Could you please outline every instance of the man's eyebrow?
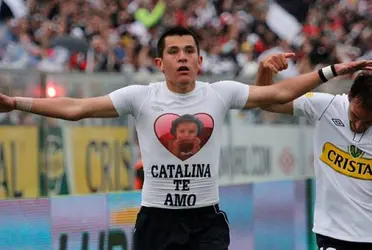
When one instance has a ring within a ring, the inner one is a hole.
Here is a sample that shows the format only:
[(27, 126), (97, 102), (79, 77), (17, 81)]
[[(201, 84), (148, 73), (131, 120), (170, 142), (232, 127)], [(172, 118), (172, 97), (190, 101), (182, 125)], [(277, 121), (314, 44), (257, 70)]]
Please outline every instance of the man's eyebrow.
[[(193, 49), (197, 48), (193, 45), (187, 45), (183, 47), (189, 49), (191, 48)], [(174, 46), (170, 46), (166, 49), (178, 49), (179, 47), (180, 46), (172, 45)]]

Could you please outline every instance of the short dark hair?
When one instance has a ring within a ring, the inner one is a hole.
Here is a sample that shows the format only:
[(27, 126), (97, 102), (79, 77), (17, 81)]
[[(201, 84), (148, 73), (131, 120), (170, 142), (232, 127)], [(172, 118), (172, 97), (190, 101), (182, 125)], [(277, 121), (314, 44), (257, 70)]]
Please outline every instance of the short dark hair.
[(367, 71), (361, 71), (355, 78), (349, 92), (349, 96), (352, 100), (352, 98), (357, 98), (360, 103), (362, 107), (362, 108), (367, 109), (372, 111), (372, 73)]
[(157, 44), (157, 57), (162, 58), (165, 47), (165, 38), (171, 36), (185, 36), (189, 35), (192, 36), (195, 42), (197, 49), (198, 55), (200, 51), (199, 42), (199, 41), (196, 34), (192, 31), (189, 29), (182, 26), (174, 26), (176, 27), (172, 27), (165, 31), (160, 37)]
[(176, 131), (179, 124), (186, 122), (191, 122), (196, 124), (198, 129), (197, 136), (200, 136), (201, 132), (202, 133), (204, 126), (201, 120), (194, 116), (189, 114), (186, 114), (179, 117), (172, 122), (171, 131), (170, 131), (173, 136), (176, 136)]

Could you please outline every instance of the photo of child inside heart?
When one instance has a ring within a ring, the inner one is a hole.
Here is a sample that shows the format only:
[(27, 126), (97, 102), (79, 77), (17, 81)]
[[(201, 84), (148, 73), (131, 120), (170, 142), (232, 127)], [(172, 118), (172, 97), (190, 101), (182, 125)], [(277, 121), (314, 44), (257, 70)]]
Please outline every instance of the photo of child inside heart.
[(174, 137), (174, 139), (170, 140), (168, 146), (169, 151), (178, 157), (182, 158), (184, 156), (190, 156), (196, 154), (200, 150), (200, 146), (201, 140), (197, 137), (201, 135), (203, 128), (203, 123), (197, 118), (192, 115), (186, 114), (176, 119), (172, 122), (171, 133)]
[[(160, 141), (167, 149), (169, 151), (178, 158), (182, 160), (186, 160), (196, 154), (204, 145), (208, 140), (211, 135), (213, 128), (213, 120), (208, 114), (195, 114), (197, 115), (185, 114), (180, 116), (173, 114), (165, 114), (157, 119), (155, 126), (155, 131)], [(168, 131), (164, 131), (166, 126)], [(162, 129), (163, 133), (160, 132)], [(160, 124), (162, 125), (160, 129)]]

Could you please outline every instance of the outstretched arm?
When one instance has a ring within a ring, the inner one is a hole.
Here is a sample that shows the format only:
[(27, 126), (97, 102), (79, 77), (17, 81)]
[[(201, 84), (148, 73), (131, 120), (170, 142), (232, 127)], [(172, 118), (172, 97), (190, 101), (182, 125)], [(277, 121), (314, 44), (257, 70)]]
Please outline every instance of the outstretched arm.
[(78, 99), (65, 97), (57, 98), (39, 98), (17, 97), (11, 97), (0, 94), (0, 112), (9, 112), (13, 110), (20, 110), (44, 116), (74, 121), (86, 118), (98, 118), (117, 117), (118, 113), (114, 107), (110, 97), (108, 95), (99, 97)]
[(130, 85), (116, 90), (107, 95), (90, 98), (70, 98), (66, 97), (56, 98), (39, 98), (17, 97), (11, 97), (0, 94), (0, 112), (9, 112), (13, 110), (19, 110), (44, 116), (75, 121), (87, 118), (112, 118), (128, 114), (135, 115), (144, 98), (148, 93), (148, 86), (136, 85)]
[(19, 110), (44, 116), (74, 121), (86, 118), (98, 118), (117, 117), (118, 115), (109, 95), (99, 97), (78, 99), (65, 97), (55, 98), (39, 98), (17, 97), (11, 97), (1, 94), (0, 95), (0, 112), (9, 112), (15, 110)]
[[(264, 108), (270, 111), (292, 114), (293, 112), (293, 105), (286, 103), (288, 103), (312, 90), (325, 81), (323, 77), (319, 75), (318, 70), (310, 73), (305, 74), (281, 81), (279, 83), (267, 86), (261, 86), (261, 81), (265, 85), (266, 83), (270, 84), (268, 75), (267, 78), (258, 77), (257, 86), (250, 86), (250, 91), (248, 100), (244, 108), (266, 107)], [(337, 64), (334, 65), (334, 69), (337, 75), (343, 75), (353, 73), (362, 70), (372, 70), (372, 60), (367, 61), (361, 61)], [(323, 70), (328, 80), (333, 76), (330, 66)], [(274, 104), (288, 104), (286, 107), (274, 107), (277, 109), (268, 109), (267, 106)], [(277, 55), (280, 61), (286, 61), (286, 53)], [(275, 63), (281, 63), (276, 60)]]

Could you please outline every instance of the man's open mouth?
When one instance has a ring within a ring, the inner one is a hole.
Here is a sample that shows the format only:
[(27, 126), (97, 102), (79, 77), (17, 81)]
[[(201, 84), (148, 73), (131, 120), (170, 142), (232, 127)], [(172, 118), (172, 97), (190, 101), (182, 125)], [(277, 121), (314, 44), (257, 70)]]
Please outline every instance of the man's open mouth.
[(190, 69), (186, 66), (182, 66), (178, 68), (177, 71), (180, 72), (188, 72), (189, 70)]

